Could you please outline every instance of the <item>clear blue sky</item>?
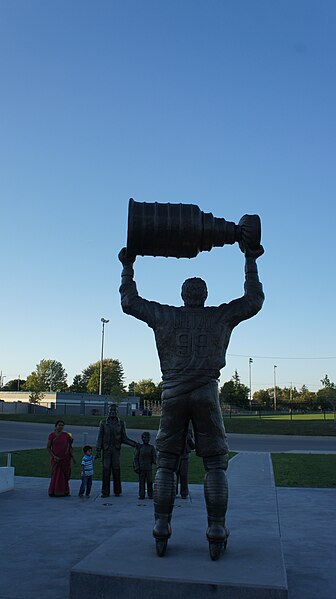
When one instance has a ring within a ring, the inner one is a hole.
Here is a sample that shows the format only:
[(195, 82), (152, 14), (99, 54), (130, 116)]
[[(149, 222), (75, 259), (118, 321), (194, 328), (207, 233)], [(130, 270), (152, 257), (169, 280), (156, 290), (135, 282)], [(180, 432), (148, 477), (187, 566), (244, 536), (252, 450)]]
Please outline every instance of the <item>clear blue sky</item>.
[[(100, 358), (101, 316), (110, 320), (106, 328), (105, 356), (119, 359), (124, 367), (126, 383), (143, 378), (161, 379), (152, 331), (143, 323), (121, 313), (119, 299), (120, 264), (116, 256), (126, 240), (128, 200), (195, 203), (204, 211), (237, 222), (244, 213), (258, 213), (262, 221), (262, 240), (266, 254), (257, 262), (266, 297), (262, 312), (234, 330), (220, 383), (230, 379), (236, 368), (243, 382), (248, 385), (248, 357), (253, 357), (252, 390), (273, 386), (274, 363), (279, 386), (304, 384), (317, 391), (326, 372), (336, 382), (335, 269), (336, 107), (336, 4), (331, 0), (284, 0), (275, 3), (268, 0), (145, 0), (86, 1), (4, 0), (0, 3), (0, 175), (1, 219), (0, 369), (7, 380), (26, 377), (43, 357), (62, 361), (71, 384), (73, 376)], [(237, 244), (204, 252), (194, 259), (137, 258), (135, 270), (139, 292), (146, 298), (180, 306), (180, 288), (185, 277), (200, 276), (207, 280), (210, 306), (242, 295), (244, 259)]]

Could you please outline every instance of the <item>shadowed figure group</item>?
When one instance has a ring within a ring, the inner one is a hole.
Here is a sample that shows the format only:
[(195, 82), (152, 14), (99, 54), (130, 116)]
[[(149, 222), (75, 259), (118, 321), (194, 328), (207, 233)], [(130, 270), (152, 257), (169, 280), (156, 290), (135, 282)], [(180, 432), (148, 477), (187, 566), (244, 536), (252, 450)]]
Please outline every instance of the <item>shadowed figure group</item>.
[(149, 301), (139, 296), (135, 282), (133, 266), (136, 257), (127, 255), (126, 247), (119, 252), (119, 258), (123, 266), (120, 290), (122, 311), (143, 321), (153, 329), (162, 373), (163, 388), (162, 395), (162, 413), (156, 442), (157, 458), (157, 470), (154, 485), (154, 500), (155, 522), (153, 532), (156, 542), (157, 555), (163, 556), (166, 550), (167, 542), (171, 535), (171, 521), (176, 491), (176, 473), (179, 467), (180, 457), (184, 452), (190, 421), (194, 432), (196, 453), (203, 459), (205, 474), (204, 490), (208, 521), (207, 536), (211, 558), (215, 561), (226, 546), (228, 531), (225, 524), (228, 495), (226, 471), (228, 464), (228, 445), (218, 395), (218, 382), (220, 371), (225, 365), (225, 357), (232, 330), (241, 322), (257, 314), (262, 307), (264, 296), (255, 261), (263, 252), (262, 245), (255, 251), (245, 246), (242, 250), (245, 255), (245, 275), (244, 296), (227, 303), (212, 307), (205, 307), (207, 284), (200, 278), (187, 279), (183, 284), (181, 294), (184, 305), (179, 307), (161, 304), (154, 301)]

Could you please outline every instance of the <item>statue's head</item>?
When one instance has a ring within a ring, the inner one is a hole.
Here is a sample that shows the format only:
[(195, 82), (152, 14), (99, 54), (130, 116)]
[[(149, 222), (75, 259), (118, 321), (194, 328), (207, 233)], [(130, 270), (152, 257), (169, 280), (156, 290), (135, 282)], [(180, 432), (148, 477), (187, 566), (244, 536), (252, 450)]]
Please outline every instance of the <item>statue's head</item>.
[(203, 307), (208, 294), (206, 284), (203, 279), (196, 277), (185, 280), (182, 286), (181, 292), (181, 296), (183, 300), (186, 307)]
[(108, 418), (116, 418), (118, 415), (118, 409), (117, 404), (114, 403), (110, 405), (108, 413)]
[(149, 444), (150, 438), (150, 433), (146, 431), (142, 433), (141, 437), (144, 444)]

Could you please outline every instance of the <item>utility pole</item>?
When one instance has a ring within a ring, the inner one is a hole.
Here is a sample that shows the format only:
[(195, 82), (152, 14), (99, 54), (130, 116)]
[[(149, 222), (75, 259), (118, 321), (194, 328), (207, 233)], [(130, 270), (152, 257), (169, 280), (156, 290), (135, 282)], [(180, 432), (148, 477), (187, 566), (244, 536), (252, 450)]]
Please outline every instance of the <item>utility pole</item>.
[(292, 381), (290, 384), (290, 398), (289, 396), (290, 402), (290, 418), (292, 421), (293, 416), (292, 411)]
[(276, 370), (277, 366), (275, 364), (274, 366), (274, 400), (274, 409), (276, 412), (277, 408), (277, 397), (276, 380)]
[(252, 405), (252, 390), (251, 373), (251, 368), (253, 361), (253, 359), (251, 358), (249, 358), (249, 392), (250, 398), (249, 396), (250, 409), (251, 411)]
[(4, 384), (4, 378), (7, 378), (5, 377), (7, 376), (2, 374), (2, 370), (1, 369), (0, 376), (0, 389), (2, 389)]

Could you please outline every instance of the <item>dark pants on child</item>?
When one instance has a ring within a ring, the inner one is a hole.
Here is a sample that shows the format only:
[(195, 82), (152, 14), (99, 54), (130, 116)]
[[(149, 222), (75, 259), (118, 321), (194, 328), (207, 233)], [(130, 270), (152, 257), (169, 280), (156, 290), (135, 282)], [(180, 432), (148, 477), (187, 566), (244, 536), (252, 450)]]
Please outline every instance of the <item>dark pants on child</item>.
[(142, 470), (139, 474), (139, 498), (145, 498), (145, 485), (147, 481), (147, 492), (148, 498), (153, 498), (153, 491), (152, 474), (152, 470)]
[(91, 491), (92, 485), (92, 479), (93, 479), (92, 475), (90, 476), (82, 476), (82, 480), (81, 485), (79, 492), (79, 496), (83, 496), (85, 491), (86, 496), (89, 496)]
[(178, 488), (180, 483), (180, 494), (182, 498), (187, 498), (189, 494), (188, 485), (188, 472), (189, 460), (189, 456), (185, 457), (185, 456), (181, 458), (179, 468), (177, 473), (176, 496), (178, 493)]

